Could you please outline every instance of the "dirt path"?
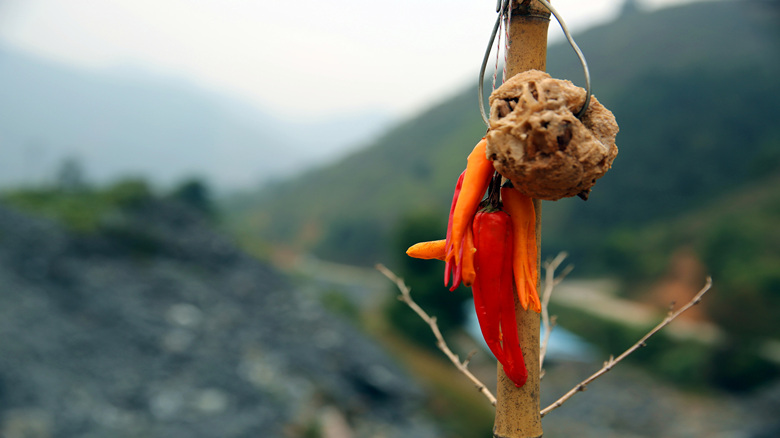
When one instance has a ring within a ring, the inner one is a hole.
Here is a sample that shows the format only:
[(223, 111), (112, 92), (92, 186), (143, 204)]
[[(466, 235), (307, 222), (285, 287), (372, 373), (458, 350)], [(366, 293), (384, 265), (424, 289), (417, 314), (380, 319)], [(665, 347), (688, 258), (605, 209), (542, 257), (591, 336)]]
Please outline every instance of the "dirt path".
[[(618, 286), (616, 282), (608, 279), (596, 280), (566, 280), (555, 289), (551, 299), (554, 303), (575, 308), (603, 319), (616, 322), (631, 327), (649, 327), (661, 321), (665, 316), (666, 309), (620, 298), (615, 296)], [(723, 333), (715, 325), (702, 321), (680, 319), (675, 321), (664, 329), (665, 333), (678, 339), (691, 339), (708, 344), (715, 344), (723, 338)]]

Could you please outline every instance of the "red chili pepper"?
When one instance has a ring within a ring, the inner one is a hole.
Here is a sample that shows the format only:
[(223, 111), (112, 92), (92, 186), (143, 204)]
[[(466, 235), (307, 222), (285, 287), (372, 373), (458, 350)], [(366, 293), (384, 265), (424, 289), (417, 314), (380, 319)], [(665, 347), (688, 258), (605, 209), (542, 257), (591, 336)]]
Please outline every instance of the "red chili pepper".
[(504, 246), (511, 242), (510, 236), (509, 217), (503, 212), (497, 211), (492, 213), (484, 212), (479, 212), (474, 216), (473, 227), (474, 243), (476, 250), (474, 263), (477, 277), (472, 285), (472, 290), (478, 319), (483, 336), (488, 346), (499, 362), (504, 363), (504, 351), (501, 345), (500, 318), (501, 294), (507, 292), (501, 290), (504, 265), (502, 259)]
[(523, 385), (528, 377), (519, 343), (515, 312), (512, 267), (513, 241), (511, 219), (505, 212), (499, 210), (491, 212), (479, 212), (475, 215), (473, 223), (474, 244), (476, 249), (474, 264), (476, 271), (476, 278), (472, 284), (472, 288), (478, 320), (486, 343), (503, 367), (506, 374), (518, 387)]

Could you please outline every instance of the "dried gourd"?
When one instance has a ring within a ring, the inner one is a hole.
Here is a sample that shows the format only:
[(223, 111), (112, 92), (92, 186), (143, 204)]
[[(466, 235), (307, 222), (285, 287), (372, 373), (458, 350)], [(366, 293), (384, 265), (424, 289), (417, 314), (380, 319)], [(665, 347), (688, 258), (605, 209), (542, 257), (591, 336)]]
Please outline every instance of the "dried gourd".
[(490, 113), (486, 152), (488, 159), (492, 160), (497, 171), (512, 181), (516, 189), (532, 198), (554, 200), (577, 195), (586, 200), (597, 179), (603, 176), (610, 168), (618, 152), (615, 142), (618, 126), (612, 113), (592, 97), (587, 109), (580, 120), (574, 115), (582, 108), (586, 98), (586, 91), (565, 80), (553, 79), (546, 72), (531, 70), (513, 76), (490, 95)]

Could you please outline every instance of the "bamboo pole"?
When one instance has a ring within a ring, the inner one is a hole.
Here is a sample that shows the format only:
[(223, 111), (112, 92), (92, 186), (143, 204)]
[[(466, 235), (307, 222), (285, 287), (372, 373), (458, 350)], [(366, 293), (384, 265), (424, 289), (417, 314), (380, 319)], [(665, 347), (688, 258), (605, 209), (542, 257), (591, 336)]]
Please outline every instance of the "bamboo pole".
[[(540, 317), (536, 312), (522, 310), (515, 296), (515, 308), (517, 316), (520, 341), (528, 373), (528, 379), (524, 386), (517, 388), (505, 374), (501, 365), (498, 365), (498, 380), (496, 414), (493, 433), (495, 438), (538, 438), (543, 435), (540, 412)], [(532, 69), (544, 71), (546, 67), (547, 35), (550, 13), (544, 6), (535, 0), (512, 0), (511, 7), (512, 14), (509, 32), (510, 49), (507, 55), (507, 76), (511, 77), (520, 72)], [(536, 213), (537, 253), (540, 254), (541, 238), (541, 200), (533, 200)]]

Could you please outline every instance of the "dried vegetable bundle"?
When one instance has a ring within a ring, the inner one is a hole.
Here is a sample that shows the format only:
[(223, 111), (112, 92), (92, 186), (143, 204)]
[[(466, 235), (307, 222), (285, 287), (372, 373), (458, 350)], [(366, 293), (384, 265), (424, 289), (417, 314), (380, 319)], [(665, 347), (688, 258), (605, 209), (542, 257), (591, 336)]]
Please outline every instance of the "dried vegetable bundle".
[(445, 240), (418, 243), (407, 250), (407, 254), (413, 257), (427, 259), (439, 259), (445, 261), (445, 286), (450, 285), (450, 291), (462, 284), (471, 287), (477, 316), (483, 336), (492, 353), (503, 366), (506, 374), (518, 386), (523, 386), (528, 375), (519, 341), (515, 309), (515, 295), (523, 308), (539, 312), (541, 308), (536, 288), (538, 278), (535, 221), (535, 212), (531, 199), (510, 187), (501, 188), (501, 176), (496, 174), (492, 162), (486, 158), (487, 141), (483, 138), (468, 157), (467, 168), (459, 177), (453, 197)]

